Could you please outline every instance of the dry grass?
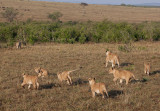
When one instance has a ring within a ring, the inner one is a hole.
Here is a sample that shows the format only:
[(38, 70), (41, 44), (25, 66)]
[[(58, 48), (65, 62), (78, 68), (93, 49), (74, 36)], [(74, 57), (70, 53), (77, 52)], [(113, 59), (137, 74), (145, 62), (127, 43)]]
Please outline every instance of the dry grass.
[[(160, 42), (151, 43), (147, 42), (140, 42), (138, 43), (134, 43), (134, 49), (128, 53), (122, 52), (118, 50), (118, 44), (52, 44), (39, 44), (32, 46), (23, 47), (23, 49), (19, 50), (15, 48), (1, 48), (0, 51), (0, 91), (0, 110), (68, 110), (80, 110), (82, 111), (91, 110), (127, 111), (135, 111), (139, 110), (144, 111), (159, 110), (160, 106), (160, 92), (159, 88), (160, 84)], [(120, 58), (121, 69), (125, 69), (128, 67), (132, 67), (131, 70), (140, 81), (138, 82), (133, 81), (127, 86), (124, 84), (115, 86), (112, 80), (114, 75), (108, 74), (108, 70), (111, 65), (110, 63), (108, 68), (105, 68), (105, 52), (107, 48), (118, 54)], [(22, 81), (21, 73), (25, 72), (35, 76), (34, 67), (40, 66), (48, 70), (50, 73), (49, 79), (39, 80), (40, 84), (40, 90), (29, 90), (21, 88), (20, 85)], [(110, 97), (106, 99), (102, 99), (101, 96), (97, 96), (94, 100), (91, 96), (91, 92), (87, 80), (90, 77), (95, 77), (97, 82), (103, 82), (106, 84)], [(74, 69), (82, 65), (82, 69), (71, 74), (74, 82), (72, 86), (65, 85), (59, 86), (56, 74), (59, 71)], [(151, 62), (152, 68), (151, 70), (152, 74), (151, 76), (144, 75), (143, 68), (143, 62), (146, 61)], [(145, 47), (145, 51), (144, 48), (138, 48), (140, 47)]]
[[(134, 22), (153, 21), (160, 21), (160, 8), (153, 8), (133, 7), (118, 6), (100, 5), (89, 5), (85, 7), (81, 6), (80, 4), (66, 3), (47, 2), (31, 1), (28, 2), (27, 0), (1, 0), (0, 3), (0, 12), (2, 12), (8, 7), (12, 7), (16, 9), (20, 14), (18, 18), (18, 20), (22, 20), (24, 21), (30, 18), (34, 20), (44, 21), (48, 21), (49, 19), (47, 18), (48, 14), (53, 12), (58, 11), (62, 13), (63, 15), (64, 16), (60, 19), (63, 21), (89, 21), (87, 20), (96, 21), (101, 21), (105, 19), (107, 19), (111, 21), (119, 21)], [(0, 14), (0, 22), (6, 21), (5, 20)]]

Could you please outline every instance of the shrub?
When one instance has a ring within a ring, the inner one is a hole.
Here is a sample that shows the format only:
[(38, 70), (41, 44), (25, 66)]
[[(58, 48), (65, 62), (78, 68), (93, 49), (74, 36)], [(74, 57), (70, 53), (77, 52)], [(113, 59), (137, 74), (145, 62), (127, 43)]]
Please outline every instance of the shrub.
[(64, 16), (63, 15), (63, 14), (59, 12), (55, 12), (53, 13), (48, 15), (48, 18), (55, 22), (60, 21), (60, 17)]
[(5, 10), (6, 11), (2, 13), (2, 16), (8, 20), (10, 22), (11, 22), (15, 19), (18, 14), (18, 12), (13, 8), (8, 8)]
[(86, 42), (86, 35), (83, 33), (82, 33), (79, 38), (79, 42), (83, 44), (84, 43)]
[(83, 6), (88, 6), (88, 4), (83, 2), (81, 2), (80, 5)]
[(115, 23), (105, 20), (101, 22), (93, 22), (87, 21), (89, 22), (71, 22), (71, 21), (63, 23), (57, 22), (39, 22), (33, 21), (19, 22), (15, 24), (14, 21), (12, 24), (8, 23), (0, 23), (0, 41), (7, 42), (8, 44), (12, 44), (13, 42), (21, 40), (33, 44), (36, 42), (49, 42), (54, 41), (52, 42), (67, 43), (75, 43), (77, 42), (84, 43), (89, 41), (98, 43), (100, 42), (115, 43), (125, 43), (125, 44), (118, 47), (118, 50), (125, 52), (127, 52), (131, 51), (133, 47), (131, 43), (134, 41), (145, 40), (156, 41), (160, 40), (160, 23), (158, 22), (146, 23), (148, 22), (137, 24), (133, 24), (121, 22), (119, 23)]
[(126, 4), (122, 3), (121, 6), (126, 6)]
[(57, 37), (57, 42), (64, 43), (76, 43), (74, 42), (78, 41), (78, 39), (80, 35), (78, 31), (76, 31), (74, 27), (65, 27), (67, 28), (62, 28), (55, 33), (56, 39)]

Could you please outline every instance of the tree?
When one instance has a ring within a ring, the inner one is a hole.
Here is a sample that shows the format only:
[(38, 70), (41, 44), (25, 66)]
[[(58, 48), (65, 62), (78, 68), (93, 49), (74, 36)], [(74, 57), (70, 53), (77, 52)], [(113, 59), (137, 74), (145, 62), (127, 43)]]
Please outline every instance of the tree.
[(60, 17), (64, 16), (63, 15), (63, 14), (59, 12), (55, 12), (53, 13), (48, 15), (48, 18), (52, 20), (53, 21), (60, 21)]
[(6, 12), (2, 12), (2, 16), (7, 19), (7, 21), (11, 22), (15, 19), (18, 14), (18, 13), (14, 8), (10, 7), (11, 8), (8, 8), (4, 11)]
[(81, 2), (80, 5), (83, 6), (88, 6), (88, 4), (83, 2)]
[(122, 3), (121, 6), (126, 6), (126, 4)]

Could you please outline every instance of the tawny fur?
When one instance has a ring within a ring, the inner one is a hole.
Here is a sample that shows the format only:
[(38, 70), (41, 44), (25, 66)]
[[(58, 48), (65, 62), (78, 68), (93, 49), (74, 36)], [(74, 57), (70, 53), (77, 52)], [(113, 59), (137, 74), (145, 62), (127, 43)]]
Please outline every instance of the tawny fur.
[(113, 69), (117, 63), (118, 67), (119, 67), (119, 57), (115, 54), (111, 53), (110, 51), (106, 51), (106, 68), (108, 64), (108, 62), (111, 62), (112, 64)]
[(150, 74), (150, 66), (151, 68), (150, 63), (144, 63), (144, 73), (148, 75)]
[(48, 77), (48, 71), (40, 67), (36, 67), (35, 69), (35, 73), (36, 71), (38, 73), (38, 77), (43, 77), (41, 78), (45, 77)]
[(67, 84), (71, 85), (72, 84), (72, 80), (70, 76), (70, 73), (74, 71), (78, 70), (77, 68), (76, 70), (66, 71), (59, 73), (58, 71), (57, 75), (60, 82), (65, 81), (67, 81)]
[(16, 47), (17, 49), (21, 49), (21, 42), (16, 42)]
[(31, 75), (25, 74), (23, 72), (22, 76), (23, 74), (23, 83), (20, 85), (24, 88), (25, 85), (29, 85), (28, 88), (29, 90), (32, 84), (34, 89), (38, 89), (39, 88), (38, 77), (38, 76)]
[(125, 70), (118, 70), (111, 68), (109, 70), (109, 73), (114, 75), (114, 79), (113, 80), (115, 83), (116, 85), (116, 81), (119, 79), (120, 79), (120, 83), (122, 83), (124, 79), (125, 81), (126, 79), (126, 86), (128, 84), (132, 77), (133, 78), (136, 80), (138, 79), (135, 79), (135, 77), (133, 73), (129, 71)]
[(106, 87), (104, 83), (97, 83), (95, 82), (95, 78), (90, 78), (88, 79), (91, 89), (93, 99), (95, 97), (95, 93), (100, 94), (98, 93), (102, 94), (102, 98), (106, 97), (103, 95), (105, 94), (109, 97), (108, 93), (106, 89)]

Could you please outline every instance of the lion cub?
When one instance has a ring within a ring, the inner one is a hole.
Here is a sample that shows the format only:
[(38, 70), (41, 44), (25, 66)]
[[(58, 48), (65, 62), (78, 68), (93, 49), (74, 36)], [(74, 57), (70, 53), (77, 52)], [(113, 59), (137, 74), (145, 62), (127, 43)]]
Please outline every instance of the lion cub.
[(119, 79), (120, 79), (120, 83), (124, 82), (123, 81), (124, 78), (126, 81), (126, 86), (132, 77), (136, 80), (138, 79), (135, 79), (135, 78), (134, 74), (129, 71), (125, 70), (118, 70), (111, 68), (109, 70), (110, 75), (112, 72), (114, 76), (113, 82), (114, 81), (116, 85), (116, 81)]
[(59, 73), (58, 71), (57, 75), (60, 82), (65, 81), (67, 81), (67, 84), (71, 85), (72, 84), (72, 80), (70, 76), (70, 73), (75, 71), (79, 69), (74, 69), (76, 70), (66, 71)]
[(21, 85), (24, 89), (24, 87), (27, 83), (29, 85), (28, 88), (29, 90), (32, 84), (34, 88), (34, 89), (38, 89), (39, 88), (38, 77), (38, 76), (31, 75), (25, 74), (23, 72), (22, 76), (23, 74), (23, 83)]
[(21, 49), (21, 42), (16, 42), (16, 45), (17, 49)]
[(109, 97), (108, 93), (106, 89), (106, 87), (104, 83), (97, 83), (95, 82), (95, 78), (89, 78), (88, 80), (91, 87), (92, 95), (92, 97), (95, 97), (95, 93), (99, 93), (102, 94), (102, 98), (104, 98), (104, 93)]
[(112, 64), (112, 68), (114, 68), (116, 64), (117, 64), (119, 68), (119, 57), (115, 54), (111, 53), (110, 51), (106, 51), (106, 68), (108, 64), (108, 62), (111, 62)]
[(150, 74), (150, 63), (144, 63), (144, 73), (148, 75)]
[(38, 73), (38, 77), (43, 77), (41, 78), (45, 77), (48, 77), (48, 71), (44, 69), (43, 69), (40, 67), (36, 67), (35, 69), (35, 73), (36, 71)]

